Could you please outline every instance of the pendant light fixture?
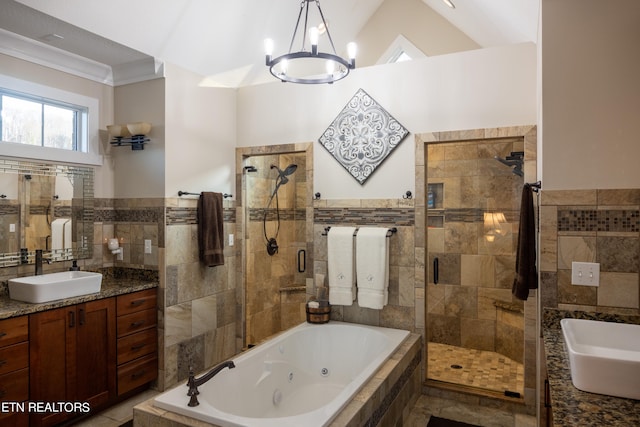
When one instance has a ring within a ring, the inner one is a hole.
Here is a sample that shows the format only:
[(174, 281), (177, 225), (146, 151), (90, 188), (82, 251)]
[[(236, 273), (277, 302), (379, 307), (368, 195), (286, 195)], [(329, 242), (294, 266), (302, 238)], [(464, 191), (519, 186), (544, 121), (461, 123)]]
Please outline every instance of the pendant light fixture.
[[(283, 82), (288, 82), (304, 84), (320, 84), (327, 83), (331, 84), (347, 76), (350, 70), (355, 68), (356, 44), (352, 43), (347, 44), (348, 60), (337, 55), (333, 41), (330, 34), (328, 26), (322, 11), (319, 0), (301, 0), (298, 18), (293, 33), (288, 53), (273, 58), (274, 43), (272, 39), (264, 40), (266, 59), (266, 63), (272, 75)], [(316, 26), (309, 27), (310, 3), (315, 3), (321, 22)], [(318, 48), (318, 43), (321, 36), (327, 38), (333, 53), (321, 52)], [(292, 51), (302, 19), (303, 23), (301, 30), (301, 50), (297, 51)], [(321, 35), (318, 27), (323, 28), (323, 34)], [(306, 48), (308, 36), (309, 48)]]

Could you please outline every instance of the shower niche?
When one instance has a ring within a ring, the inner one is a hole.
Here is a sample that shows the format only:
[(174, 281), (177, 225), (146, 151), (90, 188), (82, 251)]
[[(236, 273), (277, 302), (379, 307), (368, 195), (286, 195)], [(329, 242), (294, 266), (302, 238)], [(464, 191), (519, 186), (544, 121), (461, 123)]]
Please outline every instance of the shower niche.
[(427, 221), (427, 228), (443, 228), (445, 219), (444, 212), (444, 183), (429, 183), (427, 186), (427, 200), (426, 200), (428, 212)]

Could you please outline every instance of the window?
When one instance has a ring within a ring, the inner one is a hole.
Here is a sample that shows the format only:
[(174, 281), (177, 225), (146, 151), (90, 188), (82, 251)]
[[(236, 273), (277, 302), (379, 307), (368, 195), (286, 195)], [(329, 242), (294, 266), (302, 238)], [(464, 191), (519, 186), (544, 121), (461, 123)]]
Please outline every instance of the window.
[(392, 42), (382, 56), (378, 59), (377, 64), (399, 63), (400, 62), (410, 61), (416, 59), (424, 58), (427, 56), (412, 43), (402, 35), (398, 35), (396, 39)]
[(87, 108), (66, 103), (4, 89), (0, 89), (0, 125), (2, 141), (64, 150), (86, 152), (86, 146), (83, 142), (83, 137), (86, 133), (86, 124)]
[(49, 85), (24, 80), (0, 74), (0, 156), (65, 164), (103, 165), (103, 158), (100, 152), (101, 141), (99, 132), (100, 100), (98, 96), (91, 96), (92, 88), (83, 93), (73, 92)]

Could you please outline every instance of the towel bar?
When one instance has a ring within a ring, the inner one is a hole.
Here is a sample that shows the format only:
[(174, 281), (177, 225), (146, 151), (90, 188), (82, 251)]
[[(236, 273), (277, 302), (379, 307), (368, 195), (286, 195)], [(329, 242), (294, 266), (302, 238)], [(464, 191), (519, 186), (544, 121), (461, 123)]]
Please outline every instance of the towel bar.
[[(178, 196), (189, 195), (200, 195), (200, 193), (195, 193), (183, 191), (178, 191)], [(224, 193), (223, 194), (223, 198), (229, 198), (233, 196), (232, 194)]]
[[(396, 227), (392, 227), (388, 229), (386, 238), (387, 237), (390, 237), (397, 232), (397, 228)], [(325, 226), (324, 232), (320, 235), (324, 236), (328, 235), (328, 233), (331, 228), (331, 226), (327, 226), (326, 228)], [(356, 228), (353, 235), (354, 237), (357, 235), (358, 229)]]

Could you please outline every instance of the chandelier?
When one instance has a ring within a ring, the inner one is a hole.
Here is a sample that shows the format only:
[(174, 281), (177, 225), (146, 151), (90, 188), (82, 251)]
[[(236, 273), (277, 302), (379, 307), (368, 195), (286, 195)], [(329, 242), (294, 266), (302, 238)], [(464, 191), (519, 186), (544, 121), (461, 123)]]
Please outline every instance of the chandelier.
[[(283, 82), (288, 82), (304, 84), (318, 84), (327, 83), (331, 84), (347, 76), (350, 70), (355, 68), (356, 43), (347, 44), (348, 60), (338, 56), (320, 5), (319, 0), (302, 0), (298, 17), (293, 33), (288, 53), (273, 58), (274, 43), (272, 39), (264, 40), (266, 59), (266, 63), (272, 75)], [(308, 27), (310, 3), (316, 4), (321, 21), (317, 27)], [(318, 47), (318, 41), (323, 32), (327, 37), (333, 53), (319, 52)], [(292, 51), (301, 22), (304, 13), (303, 27), (301, 31), (301, 50), (296, 52)], [(310, 46), (310, 50), (304, 50), (307, 42), (307, 32)]]

